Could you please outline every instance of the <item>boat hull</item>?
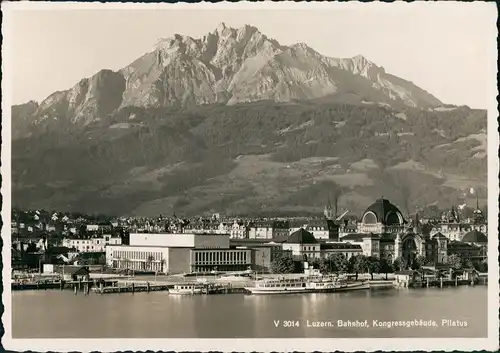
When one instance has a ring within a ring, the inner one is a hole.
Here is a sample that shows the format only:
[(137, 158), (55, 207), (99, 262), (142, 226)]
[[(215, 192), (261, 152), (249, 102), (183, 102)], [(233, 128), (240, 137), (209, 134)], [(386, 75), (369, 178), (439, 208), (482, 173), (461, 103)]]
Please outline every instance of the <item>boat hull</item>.
[(320, 289), (316, 290), (316, 292), (327, 292), (325, 293), (340, 292), (350, 291), (361, 290), (366, 290), (370, 289), (370, 285), (367, 283), (357, 283), (355, 284), (349, 284), (345, 286), (341, 286), (332, 288)]
[(203, 294), (203, 291), (201, 289), (191, 290), (187, 290), (189, 289), (183, 290), (172, 289), (168, 291), (169, 295), (199, 295)]
[(294, 294), (317, 293), (329, 293), (350, 291), (361, 290), (366, 290), (370, 289), (370, 285), (367, 283), (355, 283), (351, 284), (348, 284), (344, 286), (334, 286), (323, 288), (277, 288), (269, 287), (271, 288), (262, 287), (264, 288), (254, 287), (244, 287), (247, 291), (254, 295), (279, 294)]
[(199, 291), (179, 291), (171, 290), (167, 292), (169, 293), (167, 294), (172, 295), (194, 295), (203, 294), (201, 290)]
[(285, 288), (287, 289), (279, 288), (263, 288), (249, 287), (245, 287), (245, 291), (246, 290), (252, 294), (258, 295), (277, 294), (295, 294), (308, 293), (312, 292), (308, 289), (304, 288)]

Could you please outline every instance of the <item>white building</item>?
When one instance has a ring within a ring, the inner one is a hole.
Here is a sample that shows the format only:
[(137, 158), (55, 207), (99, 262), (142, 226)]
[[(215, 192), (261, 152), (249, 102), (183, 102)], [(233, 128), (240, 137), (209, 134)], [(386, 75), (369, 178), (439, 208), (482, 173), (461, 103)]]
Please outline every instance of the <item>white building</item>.
[(230, 237), (236, 239), (243, 239), (248, 238), (249, 234), (249, 229), (244, 222), (239, 221), (235, 220), (230, 229), (229, 234), (230, 232)]
[(80, 252), (104, 252), (107, 245), (121, 245), (122, 241), (120, 237), (113, 237), (110, 235), (104, 235), (103, 237), (95, 238), (82, 239), (76, 238), (67, 238), (63, 240), (62, 244), (64, 247), (73, 248)]
[(208, 272), (213, 270), (230, 271), (245, 270), (252, 265), (252, 249), (230, 249), (229, 244), (229, 235), (209, 234), (172, 234), (130, 233), (130, 245), (115, 246), (111, 245), (106, 247), (106, 263), (110, 266), (116, 268), (125, 268), (140, 271), (156, 271), (169, 274), (196, 272)]
[(282, 250), (286, 251), (287, 250), (291, 251), (292, 255), (299, 256), (306, 256), (309, 261), (314, 258), (321, 258), (321, 252), (320, 245), (313, 235), (309, 232), (301, 228), (290, 235), (286, 241), (282, 243)]

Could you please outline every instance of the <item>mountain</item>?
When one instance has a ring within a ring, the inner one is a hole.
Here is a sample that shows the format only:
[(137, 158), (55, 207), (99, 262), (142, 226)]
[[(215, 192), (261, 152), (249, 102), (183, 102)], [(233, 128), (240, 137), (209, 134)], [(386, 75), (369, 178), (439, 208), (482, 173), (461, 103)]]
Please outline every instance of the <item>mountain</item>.
[(486, 111), (446, 105), (412, 83), (391, 75), (362, 56), (346, 59), (326, 58), (303, 43), (285, 47), (249, 26), (234, 30), (222, 24), (213, 32), (200, 39), (177, 35), (158, 41), (154, 49), (119, 71), (103, 70), (90, 78), (83, 79), (67, 91), (56, 92), (40, 103), (32, 102), (12, 107), (12, 166), (13, 204), (17, 206), (106, 213), (151, 215), (176, 211), (179, 215), (217, 211), (239, 213), (286, 212), (320, 212), (330, 193), (342, 193), (341, 206), (357, 212), (382, 194), (408, 210), (436, 203), (442, 206), (468, 199), (463, 190), (473, 187), (485, 193), (486, 175)]
[(289, 46), (284, 46), (260, 33), (257, 28), (250, 26), (234, 29), (221, 24), (215, 31), (199, 39), (179, 35), (159, 40), (154, 49), (117, 72), (102, 70), (90, 78), (83, 79), (69, 90), (54, 93), (42, 102), (33, 113), (36, 122), (46, 119), (68, 119), (73, 123), (87, 124), (105, 117), (117, 109), (129, 106), (149, 107), (184, 106), (220, 103), (228, 105), (266, 100), (282, 102), (348, 95), (357, 97), (358, 101), (385, 103), (396, 106), (407, 106), (424, 108), (443, 106), (439, 100), (410, 82), (386, 73), (383, 67), (379, 67), (362, 56), (358, 56), (348, 59), (337, 59), (324, 56), (302, 43)]

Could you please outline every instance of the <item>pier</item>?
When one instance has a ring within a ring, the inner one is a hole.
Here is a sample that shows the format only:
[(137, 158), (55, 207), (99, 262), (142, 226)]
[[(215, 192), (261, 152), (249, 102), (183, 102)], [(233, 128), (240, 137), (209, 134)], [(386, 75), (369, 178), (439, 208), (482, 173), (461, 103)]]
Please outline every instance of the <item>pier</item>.
[[(129, 282), (119, 282), (115, 285), (111, 286), (103, 286), (93, 287), (91, 291), (98, 294), (134, 293), (139, 292), (144, 292), (148, 293), (154, 291), (167, 291), (177, 285), (187, 284), (186, 282), (170, 283), (153, 283), (141, 281), (135, 281)], [(246, 290), (242, 287), (236, 287), (229, 284), (225, 284), (205, 283), (204, 286), (203, 294), (225, 294), (246, 293)]]
[(461, 279), (457, 278), (451, 279), (445, 278), (433, 279), (427, 278), (423, 280), (413, 281), (404, 281), (394, 282), (394, 286), (398, 288), (420, 288), (439, 287), (439, 288), (464, 285), (468, 285), (472, 286), (477, 285), (487, 285), (487, 277), (484, 277), (472, 279)]
[(92, 280), (65, 281), (63, 280), (49, 281), (35, 281), (19, 282), (15, 282), (11, 284), (11, 291), (32, 290), (50, 290), (57, 289), (61, 290), (72, 289), (75, 293), (82, 292), (88, 294), (91, 288), (94, 288), (98, 286), (101, 286), (105, 288), (108, 287), (116, 286), (119, 281), (116, 279), (96, 279)]

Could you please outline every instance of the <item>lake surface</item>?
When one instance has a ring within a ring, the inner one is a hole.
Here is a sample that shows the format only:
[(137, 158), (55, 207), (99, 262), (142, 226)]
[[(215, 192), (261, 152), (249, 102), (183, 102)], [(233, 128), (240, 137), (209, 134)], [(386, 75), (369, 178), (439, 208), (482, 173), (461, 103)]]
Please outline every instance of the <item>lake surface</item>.
[[(131, 293), (102, 295), (91, 293), (88, 297), (82, 294), (74, 295), (72, 291), (21, 291), (12, 293), (13, 317), (13, 338), (274, 338), (383, 337), (487, 337), (487, 286), (462, 286), (449, 288), (405, 289), (391, 289), (325, 294), (307, 294), (256, 296), (239, 294), (194, 296), (169, 296), (167, 292)], [(434, 321), (438, 326), (375, 327), (373, 320), (378, 320), (378, 324), (389, 321)], [(356, 326), (356, 320), (363, 325), (366, 319), (367, 327), (338, 327), (338, 320), (349, 321)], [(448, 325), (466, 323), (467, 327), (442, 325), (442, 320), (449, 320)], [(324, 327), (311, 327), (314, 323)]]

